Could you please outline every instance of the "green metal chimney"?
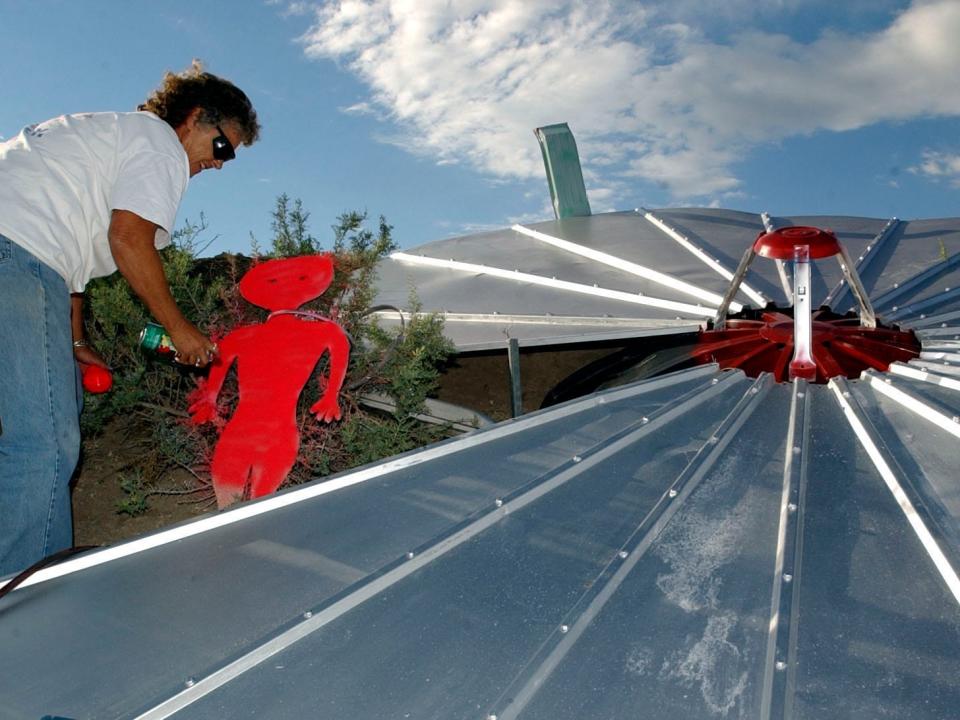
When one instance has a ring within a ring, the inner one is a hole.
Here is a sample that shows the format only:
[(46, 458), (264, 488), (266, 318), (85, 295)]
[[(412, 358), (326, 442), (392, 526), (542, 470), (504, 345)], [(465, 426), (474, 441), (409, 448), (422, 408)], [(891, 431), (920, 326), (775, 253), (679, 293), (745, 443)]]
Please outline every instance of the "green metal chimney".
[(592, 215), (586, 192), (576, 143), (572, 133), (565, 122), (535, 129), (542, 153), (553, 206), (557, 218)]

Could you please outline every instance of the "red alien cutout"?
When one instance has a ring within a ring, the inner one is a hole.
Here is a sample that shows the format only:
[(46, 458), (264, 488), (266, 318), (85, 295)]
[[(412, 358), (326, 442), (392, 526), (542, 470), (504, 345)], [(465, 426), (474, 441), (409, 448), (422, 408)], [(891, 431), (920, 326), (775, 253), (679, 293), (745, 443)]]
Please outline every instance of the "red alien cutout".
[(219, 342), (219, 357), (212, 365), (208, 379), (191, 395), (189, 410), (196, 425), (212, 420), (216, 415), (216, 400), (231, 365), (237, 360), (239, 399), (235, 411), (219, 438), (210, 467), (219, 508), (244, 498), (249, 486), (249, 498), (271, 493), (282, 483), (296, 460), (300, 442), (296, 416), (297, 400), (324, 351), (330, 351), (330, 370), (322, 397), (309, 410), (326, 423), (342, 417), (337, 397), (346, 373), (350, 346), (344, 331), (335, 323), (296, 312), (296, 308), (326, 291), (333, 277), (333, 262), (329, 254), (270, 260), (252, 268), (239, 282), (240, 294), (251, 303), (273, 311), (265, 323), (237, 328)]

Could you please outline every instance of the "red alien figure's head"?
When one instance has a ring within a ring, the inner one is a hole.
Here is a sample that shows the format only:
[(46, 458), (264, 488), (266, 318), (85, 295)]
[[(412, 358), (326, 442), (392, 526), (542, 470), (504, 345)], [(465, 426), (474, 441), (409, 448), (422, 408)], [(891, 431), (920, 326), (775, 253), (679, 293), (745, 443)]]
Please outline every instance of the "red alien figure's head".
[(240, 294), (251, 303), (272, 311), (281, 310), (293, 310), (322, 294), (329, 286), (332, 280), (334, 269), (332, 257), (328, 255), (311, 255), (289, 258), (280, 258), (261, 263), (249, 270), (239, 282)]

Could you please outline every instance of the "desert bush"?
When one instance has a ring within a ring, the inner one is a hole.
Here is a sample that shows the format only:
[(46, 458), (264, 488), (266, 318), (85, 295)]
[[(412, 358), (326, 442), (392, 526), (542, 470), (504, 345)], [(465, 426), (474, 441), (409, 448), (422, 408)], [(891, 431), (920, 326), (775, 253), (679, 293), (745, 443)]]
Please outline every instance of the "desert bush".
[[(319, 362), (299, 399), (300, 455), (285, 484), (294, 484), (390, 456), (445, 437), (449, 428), (427, 425), (415, 419), (428, 395), (435, 390), (439, 374), (452, 349), (442, 334), (441, 319), (416, 312), (407, 318), (402, 332), (381, 328), (371, 314), (376, 263), (394, 248), (390, 227), (382, 216), (373, 230), (368, 227), (366, 212), (344, 212), (333, 226), (332, 245), (326, 249), (309, 233), (309, 215), (298, 201), (281, 194), (273, 211), (273, 237), (266, 252), (254, 244), (254, 257), (227, 255), (198, 260), (198, 248), (207, 229), (205, 221), (187, 223), (174, 234), (172, 245), (160, 252), (173, 296), (188, 318), (215, 340), (238, 326), (265, 321), (268, 312), (243, 300), (236, 284), (252, 263), (265, 259), (330, 251), (334, 256), (335, 274), (329, 290), (301, 308), (338, 321), (351, 339), (350, 363), (340, 399), (343, 417), (330, 425), (318, 422), (307, 410), (319, 397), (328, 362), (326, 354)], [(191, 493), (203, 499), (212, 497), (209, 463), (219, 433), (236, 402), (238, 390), (233, 369), (218, 399), (219, 419), (212, 425), (193, 427), (186, 416), (187, 397), (197, 386), (203, 372), (169, 363), (140, 350), (139, 333), (151, 317), (123, 279), (117, 275), (92, 282), (87, 291), (88, 336), (114, 370), (114, 389), (105, 395), (88, 396), (81, 420), (84, 433), (90, 437), (117, 423), (151, 434), (142, 456), (124, 477), (123, 486), (129, 497), (119, 511), (134, 513), (147, 511), (147, 498), (158, 493)], [(360, 399), (367, 392), (388, 394), (398, 409), (390, 415), (365, 409)], [(169, 480), (173, 468), (187, 470), (188, 483), (177, 485)]]

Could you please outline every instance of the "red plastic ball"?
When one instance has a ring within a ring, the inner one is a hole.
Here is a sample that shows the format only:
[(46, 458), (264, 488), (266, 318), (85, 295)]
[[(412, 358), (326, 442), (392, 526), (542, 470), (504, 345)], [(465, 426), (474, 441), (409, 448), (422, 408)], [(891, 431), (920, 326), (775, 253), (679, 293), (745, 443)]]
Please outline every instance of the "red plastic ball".
[(97, 394), (106, 392), (110, 390), (112, 386), (112, 375), (110, 371), (97, 365), (88, 365), (84, 370), (82, 376), (83, 382), (83, 386), (88, 392)]

